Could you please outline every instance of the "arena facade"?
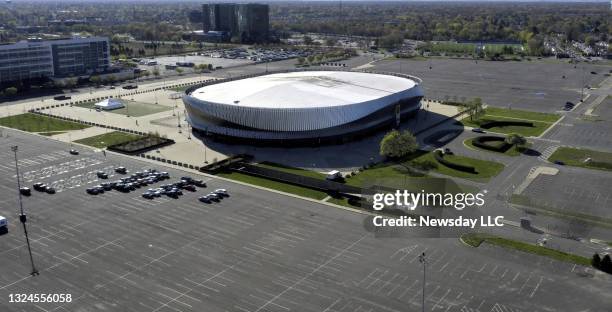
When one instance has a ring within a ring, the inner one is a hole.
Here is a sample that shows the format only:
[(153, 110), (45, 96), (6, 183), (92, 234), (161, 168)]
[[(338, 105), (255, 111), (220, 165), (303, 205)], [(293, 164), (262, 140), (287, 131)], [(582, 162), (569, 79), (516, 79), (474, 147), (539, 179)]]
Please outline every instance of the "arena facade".
[(270, 144), (289, 143), (293, 145), (301, 143), (311, 144), (340, 143), (353, 140), (384, 128), (397, 127), (401, 121), (411, 117), (420, 109), (420, 102), (423, 96), (420, 79), (407, 75), (383, 73), (371, 73), (348, 71), (306, 71), (302, 70), (261, 74), (230, 79), (218, 80), (189, 88), (183, 98), (186, 108), (188, 121), (195, 132), (228, 142), (255, 144)]

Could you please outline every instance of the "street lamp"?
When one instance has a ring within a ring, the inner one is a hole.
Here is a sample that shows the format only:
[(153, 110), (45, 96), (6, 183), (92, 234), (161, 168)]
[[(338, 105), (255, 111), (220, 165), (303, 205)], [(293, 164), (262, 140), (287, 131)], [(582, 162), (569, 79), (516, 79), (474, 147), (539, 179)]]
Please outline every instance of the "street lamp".
[(17, 181), (19, 199), (20, 211), (19, 219), (22, 224), (30, 259), (32, 272), (30, 274), (34, 276), (39, 275), (38, 271), (35, 267), (34, 263), (31, 249), (27, 230), (26, 225), (27, 218), (23, 210), (22, 198), (20, 182), (20, 176), (18, 166), (18, 158), (17, 156), (18, 146), (11, 146), (11, 150), (14, 152), (15, 158), (16, 177)]
[(426, 256), (424, 251), (419, 257), (419, 262), (423, 264), (423, 279), (422, 288), (423, 286), (422, 293), (422, 311), (424, 312), (425, 310), (425, 296), (426, 276), (426, 267), (427, 261)]

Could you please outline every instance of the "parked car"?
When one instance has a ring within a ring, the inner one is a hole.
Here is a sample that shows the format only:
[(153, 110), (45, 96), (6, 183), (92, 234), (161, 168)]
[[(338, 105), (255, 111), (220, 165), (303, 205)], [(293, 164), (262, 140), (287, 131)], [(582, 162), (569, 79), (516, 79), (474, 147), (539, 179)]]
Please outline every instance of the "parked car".
[(486, 133), (483, 129), (479, 128), (474, 128), (473, 127), (472, 132), (479, 133)]
[(207, 185), (204, 181), (200, 180), (195, 180), (194, 179), (193, 184), (199, 187), (206, 187)]
[(0, 216), (0, 234), (4, 234), (8, 232), (8, 223), (6, 218), (2, 216)]
[(20, 189), (19, 190), (22, 195), (29, 196), (31, 195), (31, 192), (30, 188), (26, 187), (20, 187)]
[(566, 164), (562, 161), (556, 160), (555, 159), (554, 164), (558, 165), (562, 165), (562, 166)]
[(206, 203), (211, 203), (211, 200), (207, 197), (209, 196), (202, 196), (197, 199), (200, 201)]
[(183, 186), (183, 189), (193, 192), (195, 192), (197, 190), (195, 186), (190, 184), (188, 185)]
[(97, 189), (93, 187), (89, 188), (87, 188), (86, 191), (88, 194), (93, 195), (97, 195), (98, 193)]
[(79, 152), (78, 151), (74, 149), (70, 149), (69, 152), (71, 155), (79, 155)]
[(112, 188), (112, 183), (110, 182), (104, 182), (99, 185), (103, 187), (105, 191), (109, 191), (112, 190), (113, 186)]
[(56, 192), (56, 191), (53, 187), (47, 186), (46, 185), (45, 192), (48, 194), (55, 194)]
[(226, 189), (216, 189), (214, 192), (214, 194), (216, 194), (220, 196), (221, 197), (229, 197), (229, 194)]
[(127, 169), (124, 167), (119, 167), (115, 168), (115, 171), (116, 173), (125, 174), (127, 173)]
[(45, 191), (46, 185), (46, 184), (38, 182), (39, 183), (35, 183), (33, 186), (34, 189), (41, 192)]
[(96, 174), (98, 178), (104, 179), (108, 179), (108, 175), (105, 172), (101, 171), (97, 171)]

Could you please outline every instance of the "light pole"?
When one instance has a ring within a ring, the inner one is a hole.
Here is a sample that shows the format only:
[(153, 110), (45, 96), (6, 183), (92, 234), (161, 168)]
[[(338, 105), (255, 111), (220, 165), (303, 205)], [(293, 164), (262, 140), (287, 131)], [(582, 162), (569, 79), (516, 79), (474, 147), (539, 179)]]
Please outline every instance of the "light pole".
[(424, 251), (419, 257), (419, 263), (420, 261), (423, 265), (423, 274), (422, 293), (422, 311), (425, 312), (425, 296), (426, 276), (426, 267), (427, 261), (426, 256)]
[(31, 265), (31, 275), (35, 276), (40, 274), (35, 267), (34, 263), (31, 249), (27, 230), (26, 225), (27, 218), (23, 210), (22, 198), (20, 182), (20, 176), (18, 166), (18, 158), (17, 156), (18, 146), (11, 146), (11, 150), (14, 152), (15, 158), (16, 177), (17, 181), (19, 199), (20, 211), (19, 219), (22, 224), (30, 259)]

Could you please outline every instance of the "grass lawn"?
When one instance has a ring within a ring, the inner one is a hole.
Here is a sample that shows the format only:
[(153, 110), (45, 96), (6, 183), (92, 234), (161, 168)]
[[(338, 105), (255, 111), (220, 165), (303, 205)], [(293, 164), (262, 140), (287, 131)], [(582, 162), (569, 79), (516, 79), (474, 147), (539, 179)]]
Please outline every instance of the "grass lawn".
[(87, 128), (91, 126), (50, 117), (48, 117), (30, 113), (26, 113), (18, 115), (0, 118), (0, 126), (8, 127), (30, 132), (48, 132), (55, 131), (78, 130)]
[(573, 263), (586, 266), (590, 266), (590, 259), (585, 257), (560, 251), (545, 247), (522, 242), (491, 235), (478, 233), (470, 233), (461, 235), (461, 240), (467, 244), (474, 247), (479, 247), (484, 242), (505, 248), (518, 250), (520, 251), (547, 257), (552, 258), (556, 260)]
[(307, 188), (284, 183), (244, 174), (235, 172), (229, 173), (219, 173), (218, 176), (219, 176), (242, 182), (272, 189), (280, 191), (314, 199), (321, 200), (328, 196), (323, 192)]
[(142, 137), (141, 136), (133, 134), (123, 132), (119, 131), (115, 131), (82, 139), (81, 139), (74, 142), (78, 143), (98, 148), (105, 148), (112, 145), (123, 143), (137, 139)]
[(461, 178), (483, 180), (487, 180), (499, 174), (504, 169), (504, 165), (500, 163), (456, 155), (445, 155), (443, 158), (451, 162), (475, 167), (477, 173), (475, 174), (461, 171), (450, 168), (438, 163), (435, 159), (433, 153), (426, 153), (415, 160), (436, 162), (437, 166), (433, 171), (441, 174)]
[[(583, 149), (567, 147), (560, 147), (547, 159), (552, 162), (557, 161), (562, 161), (567, 165), (586, 168), (604, 170), (612, 170), (612, 153)], [(585, 162), (586, 158), (591, 158), (591, 161)]]
[(533, 121), (537, 121), (553, 123), (557, 121), (561, 116), (556, 114), (536, 112), (527, 111), (510, 109), (501, 108), (493, 107), (487, 107), (485, 110), (485, 114), (488, 115), (504, 117), (521, 119)]
[[(172, 109), (172, 107), (156, 104), (152, 104), (140, 102), (126, 100), (122, 100), (125, 106), (125, 107), (117, 109), (106, 111), (107, 112), (124, 115), (128, 115), (138, 117), (157, 113), (170, 110)], [(93, 101), (74, 105), (83, 108), (94, 109), (95, 102)]]
[(257, 166), (276, 170), (294, 174), (319, 179), (325, 180), (327, 175), (314, 171), (298, 168), (287, 166), (280, 164), (269, 162), (260, 162)]
[[(516, 146), (514, 146), (510, 148), (505, 152), (502, 154), (509, 156), (517, 156), (521, 155), (524, 150), (528, 148), (531, 144), (528, 143), (525, 147), (520, 148)], [(490, 150), (482, 149), (478, 147), (473, 145), (473, 142), (474, 138), (472, 138), (464, 141), (464, 145), (465, 145), (476, 150), (481, 151), (500, 154), (501, 153), (497, 152)], [(491, 142), (487, 144), (494, 144), (497, 142)], [(501, 141), (497, 143), (501, 144)]]
[(560, 118), (560, 115), (518, 110), (514, 110), (492, 107), (485, 108), (485, 114), (476, 120), (470, 120), (469, 116), (460, 121), (464, 124), (464, 125), (477, 128), (484, 122), (495, 121), (529, 121), (533, 123), (533, 127), (512, 126), (498, 127), (494, 127), (483, 130), (494, 132), (507, 134), (512, 133), (518, 133), (524, 136), (538, 136), (544, 132), (549, 127)]
[(500, 163), (476, 159), (462, 156), (452, 155), (444, 156), (450, 161), (467, 165), (474, 166), (478, 173), (474, 174), (452, 169), (438, 163), (431, 152), (418, 151), (412, 156), (400, 163), (395, 163), (389, 162), (377, 164), (356, 174), (346, 179), (346, 184), (361, 187), (371, 184), (375, 184), (398, 188), (405, 188), (414, 185), (413, 177), (427, 177), (421, 172), (417, 172), (402, 165), (404, 164), (410, 167), (419, 168), (424, 171), (430, 170), (434, 172), (449, 176), (470, 179), (487, 180), (503, 171), (504, 165)]
[(424, 177), (425, 175), (416, 173), (397, 163), (381, 163), (356, 173), (357, 174), (345, 179), (345, 184), (358, 187), (365, 187), (369, 185), (381, 185), (394, 188), (407, 188), (412, 185), (410, 178), (419, 177)]

